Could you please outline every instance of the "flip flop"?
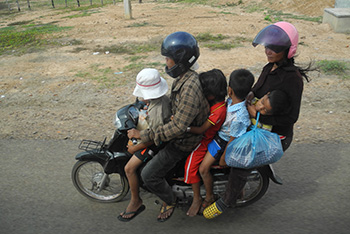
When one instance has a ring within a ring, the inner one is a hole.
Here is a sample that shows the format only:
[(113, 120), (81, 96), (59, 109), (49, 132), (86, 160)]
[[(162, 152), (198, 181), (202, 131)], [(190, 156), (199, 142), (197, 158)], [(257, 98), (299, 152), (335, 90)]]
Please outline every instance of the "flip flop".
[[(126, 213), (126, 211), (123, 212), (123, 214), (118, 216), (118, 219), (123, 222), (128, 222), (134, 218), (138, 215), (143, 211), (144, 211), (146, 207), (143, 205), (141, 205), (138, 209), (137, 211), (129, 212)], [(126, 218), (122, 217), (125, 215), (134, 215), (129, 218)]]
[(160, 222), (164, 222), (166, 221), (171, 217), (175, 210), (177, 203), (176, 201), (175, 203), (174, 203), (171, 205), (169, 205), (163, 204), (160, 210), (160, 213), (163, 214), (167, 212), (171, 209), (173, 209), (169, 216), (168, 217), (163, 219), (161, 218), (157, 218), (157, 221)]

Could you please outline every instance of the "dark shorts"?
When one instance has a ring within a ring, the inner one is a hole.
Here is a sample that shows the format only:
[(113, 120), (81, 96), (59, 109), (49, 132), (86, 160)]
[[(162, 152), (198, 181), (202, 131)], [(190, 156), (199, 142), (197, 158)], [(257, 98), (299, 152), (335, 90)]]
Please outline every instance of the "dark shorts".
[(211, 155), (217, 160), (219, 160), (221, 156), (224, 152), (227, 144), (228, 142), (222, 139), (217, 135), (216, 135), (212, 141), (208, 144), (208, 150)]
[(146, 148), (135, 152), (135, 154), (134, 155), (143, 162), (146, 162), (150, 160), (155, 155), (154, 151), (149, 148)]
[(165, 147), (165, 145), (164, 143), (157, 147), (156, 145), (152, 145), (148, 147), (138, 151), (136, 151), (134, 155), (143, 162), (147, 162), (152, 159), (154, 155), (158, 153), (161, 149)]

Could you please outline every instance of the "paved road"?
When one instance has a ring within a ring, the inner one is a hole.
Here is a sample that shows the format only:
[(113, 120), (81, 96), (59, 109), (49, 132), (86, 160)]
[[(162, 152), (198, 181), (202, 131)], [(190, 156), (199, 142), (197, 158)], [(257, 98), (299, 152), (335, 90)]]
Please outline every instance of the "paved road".
[(0, 156), (1, 164), (0, 177), (0, 233), (10, 234), (35, 233), (62, 233), (66, 234), (85, 233), (177, 233), (264, 233), (315, 233), (320, 234), (327, 233), (349, 233), (350, 223), (350, 146), (346, 144), (333, 144), (327, 143), (316, 145), (310, 145), (298, 144), (292, 145), (282, 160), (275, 164), (275, 170), (284, 179), (284, 185), (280, 186), (272, 183), (266, 196), (255, 204), (249, 207), (237, 209), (232, 209), (214, 220), (206, 220), (200, 216), (192, 218), (187, 217), (184, 210), (177, 209), (172, 218), (163, 224), (156, 221), (159, 207), (154, 205), (155, 196), (148, 193), (143, 193), (144, 202), (147, 208), (142, 214), (129, 223), (123, 223), (117, 220), (117, 214), (125, 208), (128, 202), (124, 201), (112, 204), (102, 204), (90, 201), (80, 195), (73, 186), (70, 177), (71, 168), (75, 162), (74, 156), (78, 151), (77, 147), (78, 143), (73, 141), (13, 140), (0, 140)]

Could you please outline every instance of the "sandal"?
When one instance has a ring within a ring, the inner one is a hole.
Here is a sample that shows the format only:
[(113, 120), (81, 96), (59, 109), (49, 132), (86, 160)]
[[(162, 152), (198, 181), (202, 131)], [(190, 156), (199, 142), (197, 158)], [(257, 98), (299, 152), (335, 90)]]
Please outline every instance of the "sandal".
[[(143, 211), (145, 210), (145, 206), (143, 205), (141, 205), (137, 210), (132, 212), (128, 212), (124, 211), (121, 215), (118, 216), (118, 220), (122, 221), (123, 222), (128, 222), (134, 218), (138, 215)], [(127, 218), (122, 217), (125, 215), (132, 215), (131, 217)]]
[(207, 219), (212, 219), (222, 214), (222, 211), (219, 210), (215, 201), (214, 203), (207, 207), (203, 212), (203, 216)]
[(160, 212), (160, 216), (166, 213), (171, 210), (172, 210), (170, 214), (169, 216), (168, 214), (168, 216), (164, 218), (158, 217), (157, 220), (159, 222), (164, 222), (166, 221), (171, 217), (174, 212), (175, 208), (177, 204), (177, 202), (175, 202), (171, 205), (167, 205), (165, 202), (161, 207)]

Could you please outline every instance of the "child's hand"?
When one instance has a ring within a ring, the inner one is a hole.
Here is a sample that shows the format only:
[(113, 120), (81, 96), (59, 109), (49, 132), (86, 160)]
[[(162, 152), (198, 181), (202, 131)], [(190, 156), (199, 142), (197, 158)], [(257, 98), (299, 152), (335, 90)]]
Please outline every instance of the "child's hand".
[(137, 150), (135, 145), (127, 145), (128, 151), (129, 153), (133, 155)]
[(251, 105), (251, 101), (252, 101), (254, 97), (254, 93), (251, 91), (250, 91), (247, 96), (246, 99), (246, 103), (247, 105)]
[(254, 118), (255, 118), (257, 113), (255, 105), (248, 104), (247, 106), (247, 110), (248, 110), (250, 116)]
[(225, 161), (225, 154), (221, 155), (219, 163), (219, 166), (227, 167), (227, 165)]

